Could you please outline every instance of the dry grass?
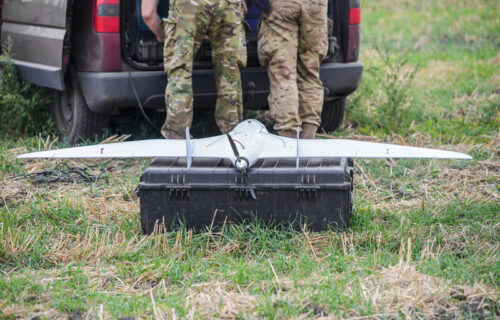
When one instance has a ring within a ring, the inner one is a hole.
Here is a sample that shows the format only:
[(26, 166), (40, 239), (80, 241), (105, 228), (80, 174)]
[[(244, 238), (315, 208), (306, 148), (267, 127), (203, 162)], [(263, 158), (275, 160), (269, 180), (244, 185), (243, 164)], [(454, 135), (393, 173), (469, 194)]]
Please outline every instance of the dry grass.
[(4, 305), (0, 298), (0, 309), (2, 312), (1, 316), (8, 320), (9, 318), (16, 319), (38, 319), (43, 319), (66, 320), (68, 319), (68, 315), (53, 308), (47, 308), (47, 304), (39, 304), (31, 306), (15, 305)]
[[(419, 271), (407, 261), (401, 260), (398, 264), (374, 271), (371, 275), (351, 281), (343, 293), (347, 296), (361, 296), (361, 300), (373, 307), (373, 314), (369, 316), (362, 316), (355, 310), (346, 310), (347, 314), (342, 318), (351, 319), (361, 319), (377, 317), (397, 318), (401, 316), (413, 318), (439, 319), (446, 315), (455, 318), (462, 318), (464, 312), (475, 317), (484, 318), (494, 316), (494, 312), (499, 312), (498, 292), (479, 283), (472, 285), (456, 285), (451, 281), (441, 278), (427, 275)], [(184, 318), (193, 319), (206, 318), (229, 319), (239, 318), (243, 315), (253, 318), (261, 318), (256, 311), (262, 300), (255, 295), (256, 288), (276, 288), (270, 299), (273, 304), (288, 303), (300, 306), (304, 312), (294, 318), (338, 319), (337, 315), (329, 315), (326, 307), (312, 304), (308, 298), (301, 297), (300, 291), (314, 283), (324, 283), (332, 280), (312, 275), (296, 285), (293, 281), (283, 277), (261, 283), (255, 283), (248, 286), (241, 286), (229, 281), (215, 281), (193, 284), (187, 290), (184, 308), (189, 311)], [(153, 272), (146, 273), (137, 278), (120, 278), (114, 269), (100, 265), (84, 269), (88, 283), (88, 288), (97, 293), (116, 294), (125, 293), (131, 297), (145, 297), (149, 306), (147, 313), (134, 317), (138, 319), (172, 319), (177, 316), (175, 311), (164, 306), (159, 300), (159, 296), (172, 294), (172, 289), (166, 281)], [(28, 305), (1, 305), (3, 315), (14, 315), (21, 318), (30, 318), (36, 316), (46, 316), (51, 319), (62, 319), (68, 316), (43, 304)], [(112, 315), (97, 305), (82, 313), (83, 318), (113, 319)], [(45, 271), (42, 277), (38, 272), (35, 279), (43, 278), (40, 283), (45, 286), (65, 278)], [(50, 297), (40, 296), (36, 298), (42, 302)]]
[(0, 207), (4, 206), (5, 207), (12, 206), (25, 201), (28, 193), (28, 187), (25, 181), (6, 180), (0, 182), (0, 196), (1, 194), (0, 203)]
[[(44, 195), (46, 208), (60, 206), (62, 201), (76, 210), (82, 210), (87, 224), (83, 233), (58, 232), (41, 248), (45, 260), (55, 267), (43, 272), (33, 271), (33, 280), (48, 289), (53, 283), (69, 280), (62, 271), (66, 266), (76, 264), (83, 265), (88, 291), (111, 296), (125, 294), (131, 298), (147, 299), (148, 311), (134, 317), (139, 319), (158, 318), (172, 319), (178, 317), (178, 313), (162, 301), (162, 296), (178, 294), (179, 287), (172, 287), (160, 272), (143, 265), (148, 270), (136, 275), (125, 275), (118, 270), (129, 263), (121, 262), (116, 266), (105, 262), (135, 253), (167, 258), (165, 269), (176, 261), (186, 259), (194, 250), (203, 252), (202, 256), (208, 259), (215, 253), (249, 257), (251, 248), (248, 244), (231, 236), (238, 233), (233, 225), (199, 234), (184, 229), (168, 235), (157, 233), (147, 237), (139, 234), (128, 235), (118, 227), (124, 219), (135, 219), (139, 211), (138, 199), (133, 195), (134, 183), (127, 177), (141, 173), (136, 162), (117, 161), (108, 163), (108, 184), (32, 184), (22, 180), (6, 180), (1, 184), (4, 207), (18, 208)], [(447, 314), (460, 318), (467, 313), (480, 317), (490, 315), (498, 300), (498, 291), (479, 282), (466, 285), (418, 271), (427, 263), (440, 260), (444, 254), (466, 255), (471, 248), (485, 257), (484, 264), (494, 263), (500, 248), (499, 243), (486, 242), (468, 226), (449, 228), (437, 225), (442, 238), (439, 244), (430, 238), (422, 244), (419, 260), (413, 261), (405, 254), (418, 236), (417, 229), (408, 233), (409, 238), (402, 241), (398, 232), (385, 236), (367, 231), (344, 233), (314, 233), (304, 230), (296, 234), (292, 240), (299, 252), (306, 252), (314, 263), (322, 265), (332, 257), (331, 248), (337, 248), (352, 261), (352, 270), (364, 270), (357, 248), (365, 244), (375, 247), (375, 259), (379, 259), (378, 251), (400, 241), (400, 263), (386, 267), (375, 261), (369, 275), (354, 279), (347, 284), (343, 295), (360, 299), (360, 303), (372, 306), (372, 317), (440, 318)], [(434, 161), (415, 164), (406, 168), (404, 175), (392, 175), (390, 180), (368, 170), (370, 161), (357, 165), (356, 196), (361, 201), (373, 202), (372, 207), (399, 214), (422, 206), (422, 201), (439, 211), (451, 200), (450, 195), (468, 201), (497, 201), (500, 197), (497, 186), (500, 179), (500, 166), (497, 160), (487, 159), (468, 164), (461, 168), (450, 167), (448, 163)], [(342, 280), (342, 273), (327, 276), (315, 273), (298, 280), (292, 280), (268, 260), (265, 265), (271, 276), (265, 281), (239, 285), (232, 281), (219, 279), (220, 275), (209, 281), (191, 284), (186, 288), (183, 307), (186, 311), (185, 318), (237, 318), (244, 315), (259, 319), (261, 306), (266, 303), (276, 306), (285, 304), (301, 310), (293, 318), (337, 319), (327, 306), (313, 303), (309, 297), (314, 294), (313, 285)], [(47, 306), (52, 294), (49, 289), (47, 294), (38, 295), (36, 304), (0, 303), (0, 309), (4, 316), (12, 315), (19, 318), (44, 317), (55, 319), (67, 318), (68, 313)], [(0, 228), (0, 247), (7, 256), (18, 257), (30, 253), (42, 234), (25, 232), (31, 227), (27, 225), (20, 229)], [(392, 135), (383, 142), (423, 146), (434, 146), (435, 141), (422, 133), (409, 136)], [(114, 315), (102, 304), (90, 306), (80, 314), (82, 318), (111, 319)], [(498, 136), (485, 145), (456, 144), (446, 148), (469, 152), (474, 148), (497, 151), (500, 140)], [(39, 163), (28, 163), (23, 166), (27, 172), (53, 167), (54, 161)], [(342, 308), (345, 318), (360, 319), (367, 318), (355, 308)], [(27, 275), (16, 273), (15, 269), (4, 272), (5, 280)], [(389, 160), (384, 163), (388, 171), (396, 170), (399, 163)], [(380, 138), (352, 135), (347, 138), (382, 141)], [(255, 292), (269, 292), (273, 293), (265, 298)], [(493, 232), (500, 233), (500, 225), (493, 226)], [(83, 166), (83, 162), (77, 161), (70, 164)], [(492, 232), (491, 228), (485, 226), (484, 232)], [(416, 185), (408, 177), (415, 177)], [(196, 244), (201, 237), (203, 245)], [(96, 169), (99, 163), (91, 163)], [(409, 183), (415, 187), (407, 189)]]
[(0, 247), (5, 255), (9, 255), (13, 257), (17, 257), (26, 253), (31, 252), (35, 244), (39, 239), (42, 235), (40, 233), (34, 234), (26, 233), (25, 228), (20, 228), (16, 230), (9, 228), (5, 228), (0, 224)]
[[(450, 166), (450, 162), (442, 161), (423, 161), (418, 165), (405, 168), (403, 175), (393, 175), (392, 171), (399, 165), (396, 161), (386, 159), (385, 163), (390, 175), (390, 179), (383, 177), (374, 177), (363, 165), (356, 163), (357, 174), (356, 185), (362, 186), (363, 192), (356, 196), (373, 203), (378, 208), (384, 208), (394, 211), (421, 205), (424, 200), (427, 204), (436, 205), (443, 204), (455, 198), (459, 198), (465, 201), (498, 201), (500, 197), (500, 192), (497, 186), (500, 184), (500, 163), (493, 158), (500, 154), (500, 133), (486, 144), (470, 144), (464, 143), (449, 145), (435, 146), (433, 140), (428, 136), (420, 133), (416, 133), (406, 137), (394, 135), (383, 141), (403, 145), (410, 145), (418, 147), (436, 147), (458, 152), (491, 151), (491, 158), (483, 160), (477, 160), (462, 167)], [(382, 142), (382, 140), (371, 137), (367, 137), (368, 141)], [(371, 164), (374, 160), (363, 160), (362, 164)]]
[(405, 261), (401, 261), (396, 265), (385, 268), (359, 281), (364, 299), (372, 305), (376, 314), (385, 317), (397, 317), (402, 314), (409, 318), (441, 318), (445, 316), (454, 317), (461, 317), (462, 311), (467, 308), (476, 316), (486, 317), (494, 315), (490, 309), (495, 309), (494, 304), (498, 296), (497, 292), (480, 284), (476, 284), (472, 286), (457, 286), (441, 278), (429, 276), (418, 271)]
[(58, 239), (51, 243), (46, 255), (47, 260), (57, 264), (67, 264), (73, 262), (79, 262), (92, 263), (97, 262), (103, 259), (112, 257), (116, 255), (118, 251), (123, 252), (131, 249), (130, 241), (124, 238), (121, 232), (113, 233), (109, 230), (103, 231), (96, 227), (90, 227), (82, 237), (79, 233), (75, 235), (69, 234), (62, 234)]
[(188, 318), (194, 318), (195, 313), (197, 318), (216, 318), (231, 319), (238, 318), (244, 314), (251, 315), (257, 304), (257, 298), (244, 289), (231, 282), (210, 282), (194, 285), (189, 288), (186, 300), (187, 306), (190, 311)]

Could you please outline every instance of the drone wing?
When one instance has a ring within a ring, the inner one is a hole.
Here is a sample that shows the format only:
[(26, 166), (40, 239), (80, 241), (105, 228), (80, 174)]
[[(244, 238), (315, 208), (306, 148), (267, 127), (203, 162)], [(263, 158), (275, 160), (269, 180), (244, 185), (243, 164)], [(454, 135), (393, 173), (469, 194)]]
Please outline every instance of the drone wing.
[[(288, 158), (292, 157), (303, 158), (336, 157), (369, 158), (434, 158), (457, 159), (472, 159), (469, 155), (461, 153), (442, 150), (395, 145), (351, 140), (335, 139), (301, 140), (282, 137), (267, 133), (256, 133), (263, 135), (262, 144), (257, 158)], [(33, 158), (144, 158), (167, 157), (186, 157), (223, 158), (232, 159), (234, 156), (227, 139), (225, 135), (207, 138), (190, 140), (158, 139), (137, 141), (95, 145), (37, 152), (25, 154), (18, 157), (22, 159)]]
[[(192, 157), (222, 158), (226, 157), (228, 147), (222, 143), (224, 136), (218, 136), (214, 137), (201, 139), (195, 139), (187, 142), (183, 139), (155, 139), (147, 140), (94, 145), (53, 150), (46, 151), (34, 152), (18, 156), (19, 159), (42, 158), (139, 158), (174, 157), (186, 157), (189, 149)], [(206, 146), (214, 146), (209, 148)]]
[(269, 134), (265, 140), (265, 146), (259, 156), (259, 158), (286, 157), (312, 158), (327, 157), (375, 158), (425, 158), (429, 159), (433, 158), (450, 159), (472, 159), (472, 157), (463, 153), (434, 149), (405, 146), (390, 144), (340, 139), (330, 139), (300, 140), (289, 138), (284, 138)]
[(186, 144), (185, 140), (151, 139), (153, 140), (136, 141), (94, 145), (36, 152), (25, 154), (18, 157), (22, 159), (31, 158), (144, 158), (165, 156), (178, 157), (186, 157)]

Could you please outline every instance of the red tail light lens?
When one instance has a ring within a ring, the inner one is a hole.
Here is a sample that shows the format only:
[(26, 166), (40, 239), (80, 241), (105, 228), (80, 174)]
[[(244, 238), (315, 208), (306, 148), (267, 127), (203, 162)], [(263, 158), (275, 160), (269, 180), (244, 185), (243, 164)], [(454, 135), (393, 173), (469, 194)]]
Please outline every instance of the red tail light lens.
[(99, 33), (119, 33), (119, 0), (97, 0), (95, 5), (94, 22), (94, 30)]
[(360, 30), (361, 14), (360, 1), (351, 0), (350, 3), (352, 7), (349, 10), (349, 15), (348, 38), (348, 42), (346, 54), (345, 58), (346, 62), (351, 62), (358, 61), (359, 56), (360, 38)]
[(361, 20), (361, 8), (352, 8), (350, 9), (349, 24), (360, 24)]

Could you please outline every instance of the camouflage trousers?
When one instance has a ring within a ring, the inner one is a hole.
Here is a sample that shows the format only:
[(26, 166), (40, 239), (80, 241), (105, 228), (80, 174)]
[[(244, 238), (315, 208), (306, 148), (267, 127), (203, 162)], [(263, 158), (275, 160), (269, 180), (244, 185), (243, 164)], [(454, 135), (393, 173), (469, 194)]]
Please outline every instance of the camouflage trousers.
[(271, 115), (276, 122), (274, 128), (281, 132), (294, 132), (305, 123), (319, 126), (321, 122), (321, 113), (324, 96), (324, 90), (319, 75), (320, 64), (328, 51), (327, 0), (271, 0), (271, 10), (263, 15), (259, 26), (258, 41), (258, 51), (260, 64), (267, 67), (270, 84), (270, 92), (268, 99)]
[(215, 115), (215, 119), (218, 126), (223, 133), (227, 133), (243, 119), (242, 94), (240, 74), (240, 67), (246, 63), (246, 47), (242, 49), (244, 36), (242, 20), (242, 13), (241, 0), (173, 0), (171, 4), (168, 18), (163, 21), (165, 26), (164, 61), (165, 70), (168, 75), (168, 82), (165, 94), (167, 110), (166, 120), (161, 131), (166, 138), (184, 138), (186, 128), (191, 126), (193, 115), (193, 100), (192, 79), (193, 63), (195, 55), (200, 46), (204, 36), (208, 35), (211, 44), (216, 86), (218, 92)]

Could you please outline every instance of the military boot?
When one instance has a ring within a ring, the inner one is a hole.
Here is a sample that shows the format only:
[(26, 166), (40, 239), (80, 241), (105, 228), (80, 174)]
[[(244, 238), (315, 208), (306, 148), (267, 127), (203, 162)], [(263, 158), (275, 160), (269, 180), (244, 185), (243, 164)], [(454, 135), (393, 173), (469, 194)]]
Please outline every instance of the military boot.
[(302, 125), (302, 129), (301, 136), (300, 134), (301, 139), (315, 139), (316, 131), (317, 133), (318, 126), (311, 124), (307, 123), (303, 123)]

